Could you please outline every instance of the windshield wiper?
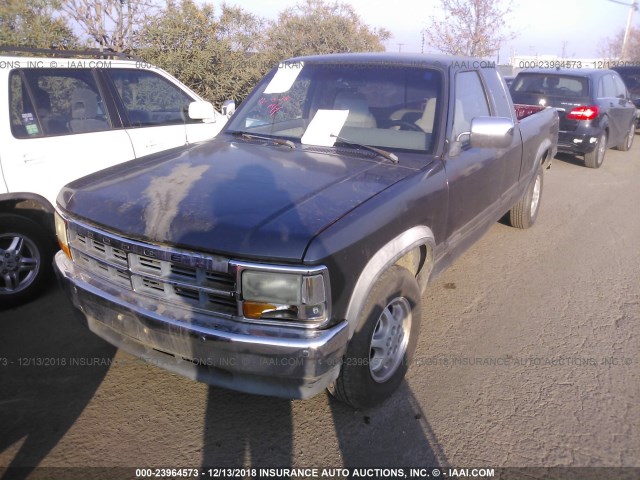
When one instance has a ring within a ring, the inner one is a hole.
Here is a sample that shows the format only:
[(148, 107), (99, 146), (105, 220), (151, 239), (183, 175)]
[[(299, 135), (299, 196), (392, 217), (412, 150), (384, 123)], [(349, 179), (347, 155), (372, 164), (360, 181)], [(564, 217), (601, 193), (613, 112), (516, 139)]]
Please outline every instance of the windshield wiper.
[(399, 163), (399, 158), (394, 154), (385, 150), (372, 146), (351, 141), (337, 135), (330, 135), (344, 143), (351, 145), (356, 146), (370, 150), (387, 159), (391, 161), (392, 163), (397, 164)]
[(237, 131), (232, 133), (233, 135), (240, 136), (245, 139), (255, 139), (268, 141), (278, 145), (288, 146), (292, 149), (296, 148), (294, 143), (290, 140), (272, 137), (257, 135), (244, 132)]

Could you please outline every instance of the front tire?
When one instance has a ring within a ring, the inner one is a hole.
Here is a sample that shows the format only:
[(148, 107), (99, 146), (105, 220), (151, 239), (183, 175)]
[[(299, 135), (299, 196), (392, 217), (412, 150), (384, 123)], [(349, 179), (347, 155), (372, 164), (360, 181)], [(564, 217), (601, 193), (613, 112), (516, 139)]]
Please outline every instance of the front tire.
[(399, 386), (407, 371), (416, 346), (421, 318), (421, 302), (419, 288), (413, 275), (405, 268), (395, 265), (390, 268), (377, 280), (368, 296), (358, 320), (358, 326), (348, 346), (339, 376), (330, 388), (330, 392), (339, 400), (355, 408), (369, 407), (380, 403), (392, 394)]
[(585, 166), (591, 168), (600, 168), (604, 160), (605, 155), (607, 147), (607, 132), (602, 132), (598, 138), (595, 149), (591, 152), (585, 154)]
[(509, 213), (509, 218), (511, 226), (522, 229), (526, 229), (532, 226), (536, 221), (538, 214), (542, 195), (544, 175), (542, 167), (540, 166), (533, 180), (527, 189), (524, 195), (512, 208)]
[(13, 306), (31, 300), (38, 295), (52, 271), (53, 248), (46, 231), (41, 226), (29, 219), (15, 215), (0, 215), (0, 307)]

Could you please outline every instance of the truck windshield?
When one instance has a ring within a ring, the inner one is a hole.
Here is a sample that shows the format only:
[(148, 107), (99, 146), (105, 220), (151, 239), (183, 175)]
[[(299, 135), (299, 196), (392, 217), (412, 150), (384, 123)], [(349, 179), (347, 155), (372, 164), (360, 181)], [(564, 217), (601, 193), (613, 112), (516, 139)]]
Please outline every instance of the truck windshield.
[(427, 68), (389, 64), (349, 64), (305, 63), (283, 63), (271, 72), (252, 95), (244, 102), (228, 126), (227, 131), (286, 138), (307, 145), (333, 146), (336, 142), (344, 146), (347, 142), (390, 149), (425, 152), (431, 152), (440, 117), (442, 80), (440, 71)]

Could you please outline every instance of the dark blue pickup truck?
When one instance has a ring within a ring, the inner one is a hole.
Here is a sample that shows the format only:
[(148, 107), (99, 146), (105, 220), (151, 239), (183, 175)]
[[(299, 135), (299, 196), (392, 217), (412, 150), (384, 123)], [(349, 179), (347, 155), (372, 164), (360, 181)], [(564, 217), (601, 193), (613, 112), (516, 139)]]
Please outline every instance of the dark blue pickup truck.
[(340, 399), (356, 407), (372, 405), (386, 398), (402, 381), (415, 348), (421, 321), (421, 295), (427, 284), (506, 213), (515, 227), (526, 228), (534, 223), (539, 212), (544, 169), (556, 152), (559, 117), (554, 109), (514, 107), (504, 81), (490, 64), (476, 59), (378, 54), (350, 54), (294, 58), (274, 68), (245, 100), (216, 139), (135, 160), (76, 181), (64, 188), (58, 197), (57, 232), (62, 249), (55, 258), (58, 276), (80, 317), (92, 331), (113, 344), (158, 365), (200, 381), (247, 392), (304, 399), (327, 388)]

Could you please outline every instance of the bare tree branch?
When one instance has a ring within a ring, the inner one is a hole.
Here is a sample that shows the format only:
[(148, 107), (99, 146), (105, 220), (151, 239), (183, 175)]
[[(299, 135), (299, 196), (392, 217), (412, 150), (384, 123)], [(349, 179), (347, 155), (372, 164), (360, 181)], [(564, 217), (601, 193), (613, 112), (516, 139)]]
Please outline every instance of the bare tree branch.
[(152, 13), (157, 9), (151, 0), (62, 0), (62, 10), (70, 16), (78, 25), (85, 35), (100, 46), (112, 49), (119, 52), (133, 51), (135, 38), (136, 25), (142, 25), (148, 15)]
[(425, 35), (432, 47), (447, 54), (481, 57), (494, 55), (499, 49), (501, 43), (516, 37), (510, 30), (506, 29), (506, 19), (512, 10), (510, 1), (504, 7), (500, 1), (488, 0), (440, 0), (440, 5), (445, 17), (441, 19), (431, 16), (429, 25), (425, 31)]
[[(621, 29), (614, 37), (610, 37), (603, 40), (598, 50), (598, 56), (606, 60), (620, 60), (622, 57), (622, 48), (624, 36), (624, 30)], [(629, 34), (628, 45), (628, 58), (635, 59), (640, 58), (640, 29), (631, 29)]]

